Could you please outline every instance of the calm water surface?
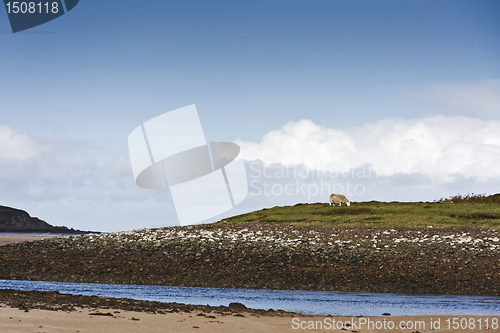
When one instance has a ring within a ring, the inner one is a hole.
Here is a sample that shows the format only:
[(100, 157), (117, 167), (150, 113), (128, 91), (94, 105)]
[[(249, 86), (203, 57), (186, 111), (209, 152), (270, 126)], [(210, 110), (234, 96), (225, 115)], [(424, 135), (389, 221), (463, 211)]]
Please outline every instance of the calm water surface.
[(171, 302), (217, 306), (222, 305), (227, 306), (232, 302), (239, 302), (250, 308), (261, 309), (280, 309), (305, 314), (355, 316), (360, 315), (367, 316), (380, 315), (386, 312), (392, 315), (500, 315), (500, 297), (462, 296), (436, 295), (418, 295), (379, 293), (363, 293), (320, 291), (274, 290), (242, 289), (204, 288), (157, 286), (114, 284), (77, 283), (11, 280), (0, 280), (0, 289), (12, 289), (29, 291), (33, 290), (42, 291), (58, 291), (65, 294), (97, 296), (166, 302)]

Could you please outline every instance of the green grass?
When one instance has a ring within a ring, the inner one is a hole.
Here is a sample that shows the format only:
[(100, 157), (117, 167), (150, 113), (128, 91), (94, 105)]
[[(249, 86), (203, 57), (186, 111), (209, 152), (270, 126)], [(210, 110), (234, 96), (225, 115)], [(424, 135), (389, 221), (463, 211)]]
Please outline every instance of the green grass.
[(466, 202), (454, 203), (449, 201), (435, 202), (385, 202), (372, 201), (368, 202), (351, 203), (351, 206), (331, 206), (326, 203), (304, 204), (298, 204), (294, 206), (274, 207), (236, 216), (221, 220), (216, 224), (231, 223), (262, 223), (271, 222), (304, 226), (319, 225), (333, 227), (356, 227), (363, 226), (387, 228), (398, 227), (423, 228), (428, 227), (476, 226), (496, 229), (500, 227), (500, 203), (490, 203)]

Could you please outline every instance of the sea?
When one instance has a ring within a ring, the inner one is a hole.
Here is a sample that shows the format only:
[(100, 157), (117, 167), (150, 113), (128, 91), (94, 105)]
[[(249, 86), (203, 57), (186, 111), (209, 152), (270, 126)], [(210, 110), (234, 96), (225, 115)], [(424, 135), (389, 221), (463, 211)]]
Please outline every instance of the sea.
[(0, 289), (11, 289), (27, 291), (58, 291), (64, 294), (96, 296), (165, 302), (174, 302), (188, 304), (218, 306), (227, 306), (233, 302), (243, 303), (247, 308), (270, 310), (282, 310), (311, 315), (354, 316), (379, 316), (383, 314), (389, 314), (393, 316), (414, 315), (500, 315), (500, 297), (480, 296), (434, 295), (382, 293), (368, 293), (321, 291), (286, 290), (250, 289), (207, 288), (119, 284), (76, 283), (66, 282), (32, 281), (14, 280), (0, 280)]

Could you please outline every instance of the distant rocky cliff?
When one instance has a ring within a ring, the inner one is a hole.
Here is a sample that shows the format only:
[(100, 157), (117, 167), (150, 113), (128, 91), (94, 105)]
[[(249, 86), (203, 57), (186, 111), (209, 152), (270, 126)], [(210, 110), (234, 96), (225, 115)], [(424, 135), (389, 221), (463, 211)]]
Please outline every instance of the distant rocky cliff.
[(34, 217), (32, 217), (25, 211), (4, 206), (0, 206), (0, 232), (40, 232), (47, 233), (45, 232), (58, 233), (69, 233), (67, 234), (76, 233), (88, 233), (83, 231), (82, 231), (60, 226), (53, 226), (44, 221)]

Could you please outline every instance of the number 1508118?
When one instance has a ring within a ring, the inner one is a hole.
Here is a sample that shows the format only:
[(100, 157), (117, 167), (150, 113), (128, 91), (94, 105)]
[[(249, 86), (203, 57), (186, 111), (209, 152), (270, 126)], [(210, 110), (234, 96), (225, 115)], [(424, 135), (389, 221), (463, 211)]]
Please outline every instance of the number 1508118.
[(43, 13), (47, 14), (51, 13), (55, 14), (59, 12), (59, 6), (58, 2), (51, 2), (53, 3), (47, 2), (44, 3), (40, 2), (37, 3), (33, 2), (8, 2), (5, 4), (9, 15), (10, 13), (19, 14), (17, 13), (24, 14), (28, 13), (32, 14), (39, 13), (39, 14)]

